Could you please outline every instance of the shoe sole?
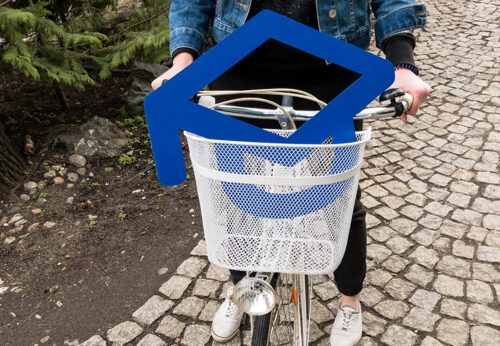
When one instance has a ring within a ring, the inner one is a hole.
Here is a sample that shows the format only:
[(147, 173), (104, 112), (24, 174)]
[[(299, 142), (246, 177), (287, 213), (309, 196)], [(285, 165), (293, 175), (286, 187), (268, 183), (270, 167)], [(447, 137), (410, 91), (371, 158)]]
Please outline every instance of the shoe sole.
[(221, 343), (227, 342), (234, 338), (238, 332), (239, 331), (239, 327), (233, 334), (227, 337), (221, 337), (216, 334), (215, 334), (213, 330), (211, 332), (212, 337), (214, 340), (215, 341)]

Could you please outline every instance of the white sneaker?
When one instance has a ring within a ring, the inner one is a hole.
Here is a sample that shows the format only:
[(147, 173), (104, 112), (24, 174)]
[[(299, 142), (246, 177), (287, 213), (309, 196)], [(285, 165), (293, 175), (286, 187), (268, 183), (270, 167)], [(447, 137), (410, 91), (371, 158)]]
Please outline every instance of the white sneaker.
[(361, 338), (362, 334), (362, 328), (361, 307), (358, 303), (358, 310), (351, 306), (345, 305), (339, 309), (331, 331), (330, 342), (331, 346), (352, 346), (357, 344)]
[(211, 333), (214, 340), (218, 342), (226, 342), (232, 339), (237, 333), (239, 329), (243, 315), (243, 311), (240, 310), (237, 305), (230, 300), (226, 298), (216, 313), (213, 320), (212, 325), (212, 329)]

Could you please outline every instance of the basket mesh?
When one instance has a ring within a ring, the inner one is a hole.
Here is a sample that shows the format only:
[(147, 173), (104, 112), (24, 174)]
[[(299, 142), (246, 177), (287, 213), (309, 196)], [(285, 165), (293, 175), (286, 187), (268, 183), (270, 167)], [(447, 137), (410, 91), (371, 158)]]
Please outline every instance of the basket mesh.
[[(272, 144), (211, 140), (186, 132), (198, 191), (209, 260), (222, 267), (245, 271), (261, 271), (303, 274), (321, 274), (333, 272), (339, 264), (344, 254), (365, 144), (370, 136), (370, 130), (356, 133), (357, 142), (337, 145), (328, 140), (320, 145)], [(291, 131), (271, 130), (282, 136), (290, 136)]]

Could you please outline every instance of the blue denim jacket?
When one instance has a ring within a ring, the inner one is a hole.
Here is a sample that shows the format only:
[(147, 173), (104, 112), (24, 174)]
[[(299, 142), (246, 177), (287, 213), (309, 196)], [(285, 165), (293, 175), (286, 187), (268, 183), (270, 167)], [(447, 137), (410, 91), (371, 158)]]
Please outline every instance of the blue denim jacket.
[[(203, 52), (205, 40), (210, 23), (212, 27), (211, 34), (215, 42), (219, 42), (239, 27), (244, 24), (248, 15), (252, 0), (172, 0), (170, 11), (170, 52), (182, 47), (192, 48), (200, 54)], [(318, 26), (320, 31), (341, 39), (364, 49), (369, 45), (371, 26), (369, 0), (316, 0), (316, 5), (318, 17)], [(416, 4), (414, 0), (371, 0), (371, 8), (376, 18), (375, 29), (377, 47), (381, 47), (383, 41), (390, 36), (403, 32), (411, 32), (414, 28), (421, 27), (426, 24), (426, 9), (424, 4)]]

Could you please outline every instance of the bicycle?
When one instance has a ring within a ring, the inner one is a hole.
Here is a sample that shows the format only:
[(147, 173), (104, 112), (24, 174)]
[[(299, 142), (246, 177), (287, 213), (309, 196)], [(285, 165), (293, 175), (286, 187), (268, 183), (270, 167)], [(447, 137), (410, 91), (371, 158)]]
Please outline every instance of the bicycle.
[[(331, 273), (340, 263), (346, 246), (349, 220), (352, 210), (365, 144), (370, 138), (370, 129), (356, 133), (356, 143), (333, 144), (330, 138), (321, 144), (309, 145), (236, 142), (208, 139), (186, 132), (199, 195), (209, 260), (219, 266), (248, 272), (246, 277), (236, 284), (229, 296), (240, 308), (251, 316), (252, 345), (308, 345), (309, 338), (311, 283), (310, 275)], [(306, 122), (318, 111), (299, 111), (292, 108), (292, 97), (307, 98), (322, 107), (327, 104), (307, 93), (289, 89), (237, 91), (203, 91), (199, 93), (200, 104), (228, 115), (244, 119), (277, 120), (281, 129), (271, 131), (282, 136), (290, 136), (296, 128), (295, 121)], [(354, 118), (363, 119), (398, 116), (411, 107), (412, 97), (398, 89), (391, 89), (381, 95), (380, 101), (390, 101), (390, 106), (366, 108)], [(282, 105), (269, 100), (247, 97), (216, 103), (213, 96), (250, 94), (282, 96)], [(257, 100), (273, 105), (277, 109), (268, 109), (236, 106), (231, 103)]]

